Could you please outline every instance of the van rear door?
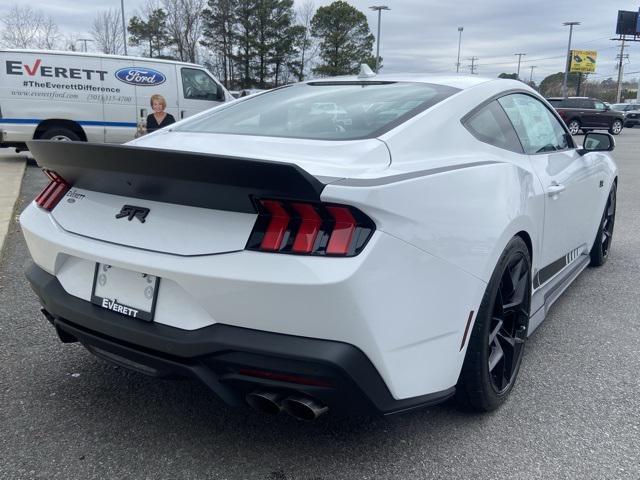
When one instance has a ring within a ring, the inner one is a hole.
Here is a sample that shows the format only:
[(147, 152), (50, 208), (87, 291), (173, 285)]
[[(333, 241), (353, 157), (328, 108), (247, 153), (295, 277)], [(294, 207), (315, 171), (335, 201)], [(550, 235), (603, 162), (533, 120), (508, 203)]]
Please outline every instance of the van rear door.
[(180, 119), (185, 118), (205, 110), (222, 104), (225, 100), (225, 89), (213, 79), (207, 71), (194, 67), (176, 65), (176, 75), (179, 85)]

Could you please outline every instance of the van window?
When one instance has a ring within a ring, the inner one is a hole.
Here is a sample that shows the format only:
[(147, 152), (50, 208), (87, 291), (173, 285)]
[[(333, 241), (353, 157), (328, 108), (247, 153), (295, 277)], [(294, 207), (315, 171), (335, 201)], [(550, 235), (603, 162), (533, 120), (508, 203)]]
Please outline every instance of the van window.
[(184, 99), (204, 100), (215, 101), (220, 100), (219, 89), (217, 84), (211, 79), (207, 73), (201, 70), (188, 68), (182, 68), (181, 73), (183, 88)]

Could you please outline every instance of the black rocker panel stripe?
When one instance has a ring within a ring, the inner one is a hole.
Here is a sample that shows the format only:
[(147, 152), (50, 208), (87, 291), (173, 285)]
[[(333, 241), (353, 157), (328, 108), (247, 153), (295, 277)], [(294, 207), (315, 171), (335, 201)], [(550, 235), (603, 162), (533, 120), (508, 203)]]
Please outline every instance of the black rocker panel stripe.
[(56, 172), (74, 187), (111, 194), (191, 206), (249, 213), (256, 212), (251, 196), (286, 198), (317, 202), (325, 184), (295, 164), (239, 158), (224, 156), (132, 146), (34, 140), (26, 142), (39, 166)]
[(534, 288), (537, 288), (546, 282), (568, 265), (580, 255), (580, 249), (576, 248), (555, 261), (539, 270), (534, 279)]

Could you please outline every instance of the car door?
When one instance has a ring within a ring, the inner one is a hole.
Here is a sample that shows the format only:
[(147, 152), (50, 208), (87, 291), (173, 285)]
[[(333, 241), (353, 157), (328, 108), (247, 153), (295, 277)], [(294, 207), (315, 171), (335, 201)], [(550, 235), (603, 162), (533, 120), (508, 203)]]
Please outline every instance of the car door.
[(581, 126), (586, 127), (593, 128), (600, 127), (599, 122), (598, 113), (595, 107), (595, 101), (588, 99), (580, 99), (576, 101), (578, 101), (580, 106)]
[(177, 78), (179, 85), (180, 98), (179, 99), (179, 111), (180, 119), (185, 118), (205, 110), (219, 105), (225, 101), (225, 96), (224, 89), (204, 70), (193, 67), (185, 67), (177, 66)]
[(593, 213), (598, 207), (598, 181), (594, 163), (590, 155), (579, 155), (568, 132), (561, 122), (543, 103), (533, 96), (522, 93), (516, 93), (500, 98), (499, 101), (513, 124), (525, 152), (529, 157), (534, 171), (542, 183), (545, 197), (545, 210), (543, 244), (537, 281), (541, 284), (549, 279), (590, 247), (587, 243), (592, 235)]
[(598, 127), (603, 128), (608, 128), (610, 127), (614, 117), (608, 110), (604, 103), (599, 101), (594, 101), (594, 113), (595, 123)]

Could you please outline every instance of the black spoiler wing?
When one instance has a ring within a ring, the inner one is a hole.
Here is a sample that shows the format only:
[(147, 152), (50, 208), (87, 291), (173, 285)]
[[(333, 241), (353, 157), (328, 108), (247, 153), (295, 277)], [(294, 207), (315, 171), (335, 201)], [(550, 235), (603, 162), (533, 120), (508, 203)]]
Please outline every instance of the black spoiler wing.
[(56, 172), (73, 187), (124, 196), (199, 207), (251, 213), (256, 211), (251, 197), (268, 197), (318, 202), (325, 184), (295, 164), (232, 157), (134, 146), (34, 140), (26, 143), (40, 167)]

